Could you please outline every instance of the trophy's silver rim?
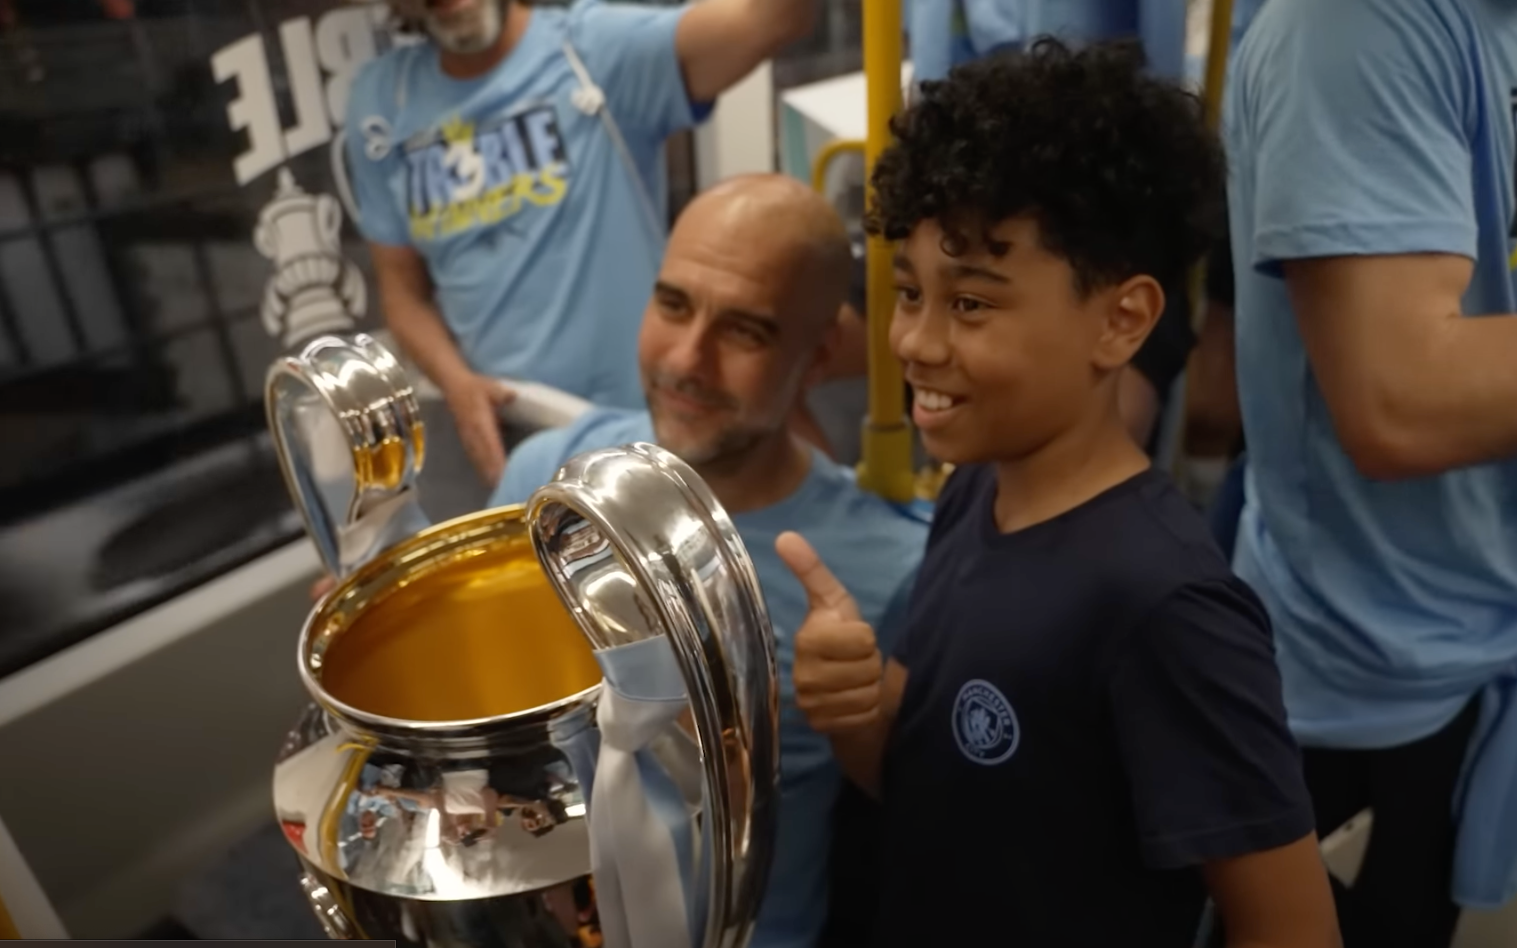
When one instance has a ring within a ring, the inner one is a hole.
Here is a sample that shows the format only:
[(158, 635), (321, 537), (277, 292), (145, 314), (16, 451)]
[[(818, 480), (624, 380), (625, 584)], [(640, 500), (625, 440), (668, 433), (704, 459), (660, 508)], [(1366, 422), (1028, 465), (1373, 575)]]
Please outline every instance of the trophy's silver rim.
[[(327, 691), (311, 667), (315, 637), (330, 619), (330, 608), (335, 600), (362, 586), (365, 570), (370, 564), (366, 564), (345, 578), (318, 601), (305, 618), (297, 646), (298, 673), (305, 690), (319, 706), (340, 720), (359, 729), (411, 740), (469, 736), (468, 732), (475, 732), (495, 726), (551, 720), (590, 702), (599, 694), (601, 683), (597, 683), (550, 703), (504, 714), (472, 718), (428, 721), (392, 717), (363, 710), (340, 700)], [(500, 519), (505, 520), (514, 513), (527, 529), (524, 505), (512, 505), (472, 513), (434, 525), (408, 539), (398, 546), (421, 545), (433, 538), (448, 535), (469, 521)], [(550, 587), (558, 590), (549, 577)]]

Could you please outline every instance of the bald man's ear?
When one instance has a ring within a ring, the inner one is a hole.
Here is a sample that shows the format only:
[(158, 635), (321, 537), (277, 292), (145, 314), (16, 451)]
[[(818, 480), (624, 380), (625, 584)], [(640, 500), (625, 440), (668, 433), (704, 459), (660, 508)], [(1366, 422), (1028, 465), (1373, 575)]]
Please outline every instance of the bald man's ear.
[(804, 378), (804, 388), (807, 390), (838, 377), (836, 369), (841, 351), (846, 344), (847, 329), (846, 322), (849, 310), (845, 303), (832, 325), (824, 334), (813, 355), (813, 360)]
[(850, 304), (844, 302), (833, 330), (826, 372), (826, 380), (861, 378), (868, 374), (868, 347), (867, 324), (863, 315)]

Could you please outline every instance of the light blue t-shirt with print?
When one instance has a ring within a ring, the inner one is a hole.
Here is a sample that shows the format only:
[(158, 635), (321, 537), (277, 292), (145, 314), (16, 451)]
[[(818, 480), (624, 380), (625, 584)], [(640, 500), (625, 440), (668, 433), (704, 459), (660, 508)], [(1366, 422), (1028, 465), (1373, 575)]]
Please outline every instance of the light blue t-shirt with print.
[(1185, 61), (1185, 0), (912, 0), (907, 15), (914, 75), (917, 81), (943, 79), (952, 67), (1003, 48), (1019, 46), (1041, 35), (1052, 35), (1071, 43), (1080, 44), (1130, 37), (1141, 39), (1153, 73), (1176, 81), (1183, 76)]
[[(1235, 567), (1260, 593), (1273, 617), (1290, 723), (1304, 744), (1351, 748), (1393, 747), (1432, 734), (1450, 722), (1475, 694), (1483, 695), (1483, 724), (1469, 772), (1470, 804), (1488, 789), (1501, 811), (1461, 838), (1461, 851), (1508, 833), (1505, 873), (1516, 871), (1517, 819), (1508, 795), (1517, 792), (1517, 634), (1517, 459), (1475, 466), (1415, 480), (1373, 483), (1358, 472), (1336, 437), (1329, 411), (1308, 360), (1281, 274), (1284, 261), (1327, 256), (1444, 253), (1473, 258), (1477, 266), (1462, 305), (1469, 318), (1517, 312), (1517, 288), (1512, 271), (1517, 163), (1517, 4), (1503, 0), (1268, 0), (1249, 29), (1232, 70), (1225, 127), (1232, 169), (1229, 200), (1237, 275), (1238, 375), (1250, 466)], [(1517, 891), (1515, 873), (1485, 889)]]
[[(827, 738), (812, 730), (795, 704), (792, 678), (794, 634), (808, 612), (807, 594), (773, 549), (776, 538), (788, 529), (802, 533), (856, 600), (863, 618), (876, 628), (884, 655), (901, 629), (910, 589), (926, 543), (928, 524), (922, 518), (902, 512), (856, 486), (851, 472), (816, 452), (808, 477), (792, 495), (772, 506), (731, 516), (760, 579), (775, 636), (781, 691), (781, 795), (777, 846), (769, 884), (752, 943), (753, 948), (810, 948), (819, 937), (826, 920), (831, 815), (842, 779)], [(566, 427), (540, 432), (517, 446), (491, 499), (492, 507), (525, 502), (535, 489), (548, 481), (569, 458), (587, 451), (637, 442), (656, 442), (650, 417), (645, 411), (593, 410)]]
[[(582, 1), (569, 8), (535, 8), (520, 43), (493, 72), (472, 81), (455, 80), (441, 72), (437, 47), (429, 42), (399, 48), (369, 63), (354, 81), (348, 112), (347, 158), (362, 234), (377, 244), (414, 247), (427, 262), (440, 311), (472, 368), (485, 374), (543, 382), (600, 404), (640, 408), (644, 402), (635, 362), (629, 358), (663, 250), (665, 204), (662, 149), (666, 136), (700, 117), (687, 96), (675, 50), (675, 29), (684, 10)], [(575, 105), (580, 85), (564, 47), (569, 45), (603, 94), (638, 174), (634, 176), (601, 119)]]

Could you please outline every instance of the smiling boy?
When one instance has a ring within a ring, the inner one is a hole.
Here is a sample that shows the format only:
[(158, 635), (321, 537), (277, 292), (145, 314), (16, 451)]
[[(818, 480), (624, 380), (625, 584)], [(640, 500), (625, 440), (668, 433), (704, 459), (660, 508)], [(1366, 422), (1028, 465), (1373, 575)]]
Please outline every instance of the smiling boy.
[(896, 141), (878, 162), (872, 228), (898, 244), (892, 345), (916, 394), (913, 418), (931, 454), (959, 466), (941, 495), (903, 638), (886, 662), (844, 588), (801, 537), (787, 533), (776, 546), (809, 591), (812, 611), (795, 640), (796, 701), (857, 783), (880, 794), (886, 815), (884, 877), (877, 945), (1191, 946), (1209, 890), (1234, 946), (1335, 946), (1336, 922), (1296, 747), (1287, 729), (1268, 622), (1255, 596), (1232, 575), (1201, 519), (1129, 438), (1118, 412), (1118, 379), (1164, 310), (1163, 285), (1177, 285), (1211, 238), (1224, 161), (1194, 97), (1147, 75), (1130, 47), (1093, 47), (1077, 53), (1048, 40), (1029, 51), (972, 63), (933, 85), (894, 125)]

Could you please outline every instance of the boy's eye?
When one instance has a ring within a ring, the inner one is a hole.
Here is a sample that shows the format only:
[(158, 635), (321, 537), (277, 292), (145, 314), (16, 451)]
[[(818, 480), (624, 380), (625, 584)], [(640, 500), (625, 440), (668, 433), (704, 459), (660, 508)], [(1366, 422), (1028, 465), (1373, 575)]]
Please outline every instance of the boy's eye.
[(982, 301), (976, 299), (965, 297), (958, 297), (954, 300), (953, 307), (956, 312), (969, 313), (985, 308), (986, 304)]
[(898, 300), (903, 303), (914, 304), (919, 302), (921, 294), (919, 289), (910, 286), (898, 284), (896, 289)]

